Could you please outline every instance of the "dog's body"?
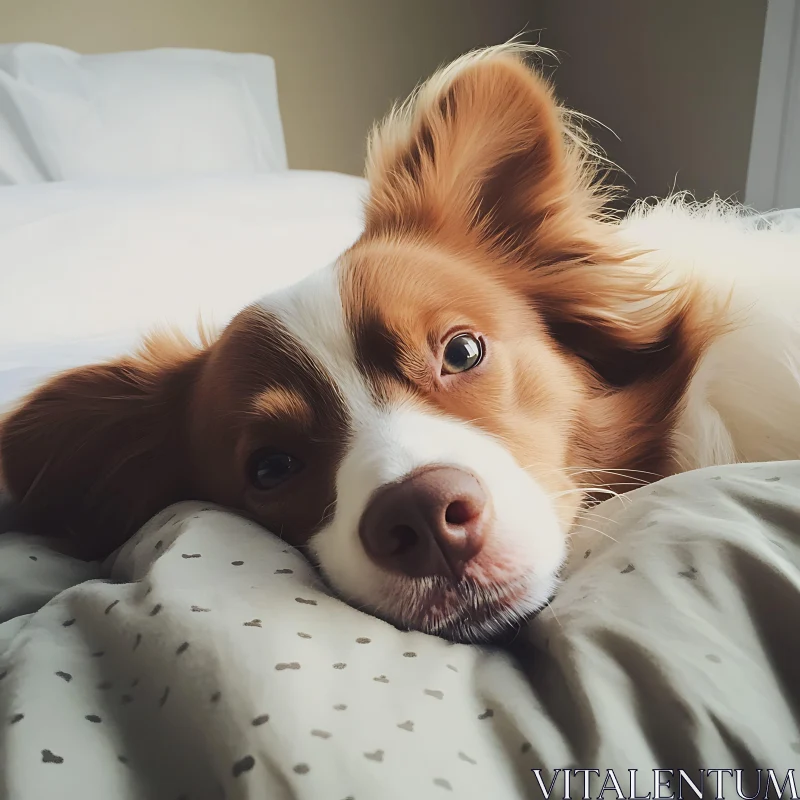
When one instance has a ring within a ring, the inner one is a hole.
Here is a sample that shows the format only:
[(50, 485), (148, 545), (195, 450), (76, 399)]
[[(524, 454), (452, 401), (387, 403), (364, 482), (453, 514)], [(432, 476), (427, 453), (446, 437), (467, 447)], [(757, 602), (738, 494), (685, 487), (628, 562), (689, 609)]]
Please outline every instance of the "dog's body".
[(466, 640), (486, 637), (543, 605), (555, 588), (572, 526), (584, 503), (681, 470), (721, 463), (800, 458), (800, 237), (769, 227), (720, 202), (696, 207), (679, 198), (635, 210), (622, 224), (605, 218), (588, 151), (544, 83), (507, 47), (475, 53), (441, 72), (376, 131), (367, 169), (371, 187), (363, 236), (333, 266), (243, 311), (218, 338), (198, 349), (178, 340), (153, 339), (139, 356), (62, 375), (36, 392), (4, 423), (0, 452), (9, 489), (43, 524), (63, 526), (97, 553), (108, 552), (157, 510), (179, 499), (202, 498), (240, 510), (309, 552), (332, 585), (347, 598), (403, 625)]
[(712, 302), (711, 320), (718, 312), (722, 330), (715, 336), (699, 361), (683, 401), (672, 438), (675, 468), (681, 471), (719, 464), (794, 459), (800, 457), (800, 225), (785, 231), (720, 200), (697, 206), (682, 196), (635, 209), (620, 227), (637, 247), (653, 251), (643, 258), (650, 268), (662, 272), (667, 282), (689, 281), (697, 290), (698, 303)]

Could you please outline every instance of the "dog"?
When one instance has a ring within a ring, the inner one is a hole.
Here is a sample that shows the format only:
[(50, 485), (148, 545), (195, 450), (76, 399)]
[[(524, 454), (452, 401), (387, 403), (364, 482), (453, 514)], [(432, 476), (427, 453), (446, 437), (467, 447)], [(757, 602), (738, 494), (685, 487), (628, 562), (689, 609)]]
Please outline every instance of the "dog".
[(710, 465), (800, 458), (800, 239), (720, 199), (699, 206), (684, 196), (638, 205), (621, 221), (608, 212), (600, 159), (575, 115), (559, 105), (549, 84), (529, 63), (525, 46), (511, 44), (470, 53), (440, 71), (374, 129), (370, 137), (363, 235), (333, 265), (244, 309), (221, 333), (197, 346), (176, 335), (153, 336), (133, 356), (60, 374), (27, 397), (2, 425), (0, 452), (6, 487), (43, 530), (70, 535), (89, 558), (110, 553), (157, 511), (179, 500), (212, 501), (246, 515), (307, 553), (340, 596), (398, 625), (462, 641), (486, 641), (541, 608), (555, 592), (574, 524), (587, 504), (667, 475)]

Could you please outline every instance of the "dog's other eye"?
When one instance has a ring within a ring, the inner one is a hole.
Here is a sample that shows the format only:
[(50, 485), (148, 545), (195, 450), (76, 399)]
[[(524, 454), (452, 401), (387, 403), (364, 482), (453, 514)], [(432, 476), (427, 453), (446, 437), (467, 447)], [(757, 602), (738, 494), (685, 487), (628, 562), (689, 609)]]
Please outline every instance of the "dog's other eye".
[(453, 337), (447, 344), (444, 350), (442, 372), (448, 374), (462, 373), (471, 369), (481, 362), (484, 354), (484, 347), (482, 341), (471, 333), (462, 333)]
[(250, 458), (248, 464), (248, 478), (254, 487), (263, 490), (269, 490), (278, 486), (303, 469), (303, 464), (292, 455), (271, 450), (261, 450), (255, 452)]

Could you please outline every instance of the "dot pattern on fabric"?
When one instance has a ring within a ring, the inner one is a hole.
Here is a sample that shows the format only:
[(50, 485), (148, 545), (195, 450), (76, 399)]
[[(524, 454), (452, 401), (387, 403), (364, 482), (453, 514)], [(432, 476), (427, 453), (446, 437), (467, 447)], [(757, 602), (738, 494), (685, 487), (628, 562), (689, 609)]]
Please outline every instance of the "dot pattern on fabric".
[(243, 774), (252, 770), (255, 765), (255, 760), (251, 755), (247, 755), (233, 764), (232, 771), (233, 778), (237, 778)]
[[(323, 585), (293, 550), (283, 550), (261, 530), (252, 529), (235, 542), (216, 535), (188, 537), (196, 523), (178, 517), (179, 530), (154, 530), (139, 539), (137, 557), (172, 566), (168, 572), (147, 571), (137, 561), (135, 579), (95, 588), (94, 619), (90, 601), (50, 606), (52, 631), (65, 648), (42, 672), (52, 691), (70, 697), (75, 738), (57, 738), (42, 725), (35, 709), (15, 696), (0, 724), (4, 737), (36, 730), (31, 759), (42, 774), (63, 775), (82, 762), (85, 742), (105, 742), (114, 773), (138, 775), (145, 760), (126, 735), (117, 738), (116, 730), (146, 724), (165, 731), (186, 722), (188, 713), (204, 731), (225, 731), (232, 743), (219, 764), (186, 764), (185, 783), (177, 779), (166, 797), (195, 800), (201, 779), (191, 769), (210, 769), (206, 795), (214, 798), (215, 778), (222, 782), (218, 797), (251, 794), (254, 787), (269, 786), (277, 763), (282, 779), (298, 794), (341, 800), (370, 798), (369, 786), (398, 783), (413, 763), (418, 800), (465, 796), (495, 771), (498, 736), (521, 772), (546, 751), (513, 732), (514, 707), (506, 705), (502, 681), (486, 684), (472, 648), (393, 628), (326, 595)], [(611, 582), (633, 592), (648, 563), (635, 552), (622, 550), (607, 560)], [(690, 593), (702, 579), (689, 550), (668, 568), (675, 581)], [(589, 572), (601, 568), (607, 544), (593, 542), (591, 548), (575, 547), (575, 560)], [(727, 650), (704, 645), (699, 657), (715, 675), (729, 670)], [(559, 632), (553, 625), (540, 638), (555, 659)], [(291, 747), (278, 752), (269, 749), (289, 736)], [(783, 746), (800, 752), (794, 735)], [(638, 519), (636, 533), (652, 518)], [(327, 791), (332, 774), (338, 782)]]

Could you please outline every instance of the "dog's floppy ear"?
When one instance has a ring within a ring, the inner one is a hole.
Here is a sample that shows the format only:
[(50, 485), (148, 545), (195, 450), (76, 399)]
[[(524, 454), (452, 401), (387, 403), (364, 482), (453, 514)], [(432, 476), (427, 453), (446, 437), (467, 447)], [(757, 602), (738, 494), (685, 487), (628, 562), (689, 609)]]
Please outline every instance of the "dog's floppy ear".
[(88, 559), (107, 555), (162, 507), (188, 497), (187, 411), (193, 386), (207, 352), (176, 336), (157, 336), (147, 340), (139, 353), (110, 363), (74, 369), (55, 377), (32, 394), (1, 423), (0, 432), (0, 461), (4, 485), (21, 507), (24, 516), (43, 534), (69, 536), (77, 554)]

